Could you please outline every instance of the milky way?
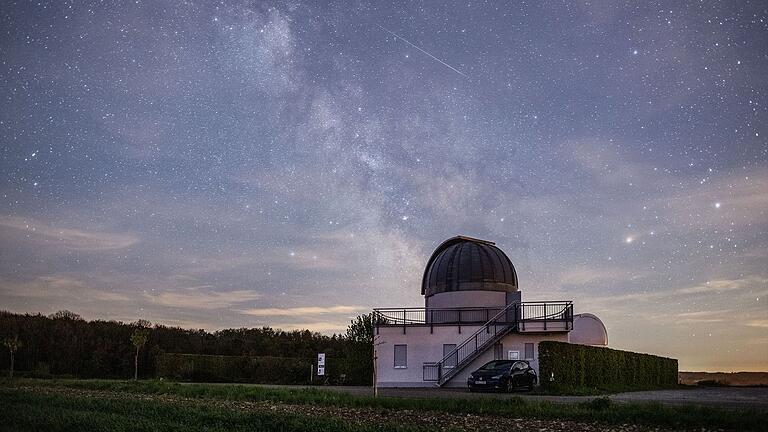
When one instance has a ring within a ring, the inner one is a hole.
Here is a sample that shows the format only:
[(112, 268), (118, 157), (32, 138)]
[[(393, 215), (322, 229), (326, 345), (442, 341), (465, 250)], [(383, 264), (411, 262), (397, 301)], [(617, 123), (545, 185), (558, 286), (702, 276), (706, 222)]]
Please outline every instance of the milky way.
[(264, 325), (341, 332), (350, 318), (373, 307), (421, 306), (420, 279), (427, 257), (443, 239), (459, 234), (496, 241), (517, 267), (524, 300), (575, 300), (577, 312), (595, 312), (608, 325), (610, 346), (677, 357), (683, 370), (768, 370), (768, 79), (768, 10), (765, 2), (540, 2), (453, 3), (263, 3), (154, 1), (4, 3), (0, 11), (0, 146), (0, 309), (47, 314), (65, 308), (91, 319), (147, 320), (204, 329)]

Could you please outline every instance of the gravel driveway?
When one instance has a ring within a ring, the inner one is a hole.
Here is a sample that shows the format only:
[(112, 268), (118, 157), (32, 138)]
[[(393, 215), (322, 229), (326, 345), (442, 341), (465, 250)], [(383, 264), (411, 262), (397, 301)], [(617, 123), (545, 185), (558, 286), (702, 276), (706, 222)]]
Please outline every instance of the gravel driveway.
[[(768, 388), (724, 387), (695, 387), (687, 389), (629, 392), (610, 395), (608, 397), (617, 402), (658, 402), (666, 404), (695, 404), (728, 408), (756, 408), (768, 410)], [(526, 399), (537, 400), (546, 400), (558, 403), (575, 403), (591, 400), (595, 396), (563, 396), (531, 395), (524, 392), (504, 393), (470, 393), (467, 389), (451, 388), (385, 388), (379, 390), (379, 395), (388, 397), (431, 398), (435, 397), (448, 398), (506, 398), (518, 396)], [(343, 392), (356, 395), (372, 395), (371, 387), (335, 386), (314, 387), (315, 388), (326, 390)], [(244, 384), (249, 385), (279, 388), (303, 388), (306, 386), (288, 386)]]

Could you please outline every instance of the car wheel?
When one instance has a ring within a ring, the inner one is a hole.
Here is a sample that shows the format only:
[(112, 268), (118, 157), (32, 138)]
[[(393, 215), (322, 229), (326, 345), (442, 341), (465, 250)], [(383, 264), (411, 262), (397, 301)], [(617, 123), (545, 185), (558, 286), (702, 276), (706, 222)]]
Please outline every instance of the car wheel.
[(511, 378), (507, 380), (506, 390), (509, 394), (509, 392), (513, 392), (516, 386), (514, 380)]

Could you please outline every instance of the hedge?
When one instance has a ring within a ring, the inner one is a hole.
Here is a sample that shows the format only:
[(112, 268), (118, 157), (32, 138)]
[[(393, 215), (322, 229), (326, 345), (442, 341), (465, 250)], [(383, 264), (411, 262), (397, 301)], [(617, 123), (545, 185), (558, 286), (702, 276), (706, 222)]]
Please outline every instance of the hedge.
[(343, 358), (328, 358), (325, 377), (313, 376), (310, 381), (311, 366), (315, 364), (313, 359), (274, 357), (202, 355), (194, 354), (160, 353), (156, 359), (156, 377), (181, 381), (204, 382), (224, 382), (274, 384), (355, 384), (360, 380), (348, 374), (350, 370), (350, 362)]
[(559, 391), (588, 388), (612, 391), (635, 390), (646, 390), (675, 387), (678, 382), (678, 361), (674, 359), (620, 350), (552, 341), (539, 342), (539, 363), (540, 381), (543, 388)]

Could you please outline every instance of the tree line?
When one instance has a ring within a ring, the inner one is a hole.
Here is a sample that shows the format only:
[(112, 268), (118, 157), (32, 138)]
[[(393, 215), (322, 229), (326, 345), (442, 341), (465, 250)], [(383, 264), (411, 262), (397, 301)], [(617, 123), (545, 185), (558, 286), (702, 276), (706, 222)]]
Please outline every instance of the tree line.
[[(267, 357), (281, 357), (299, 359), (314, 359), (318, 352), (325, 352), (327, 357), (343, 359), (356, 369), (349, 384), (368, 384), (372, 375), (372, 362), (371, 357), (373, 330), (369, 314), (354, 319), (345, 334), (324, 335), (306, 330), (285, 331), (268, 327), (228, 329), (212, 332), (159, 325), (142, 320), (131, 323), (98, 320), (88, 321), (69, 311), (61, 311), (48, 316), (37, 314), (22, 314), (0, 311), (0, 341), (19, 341), (14, 351), (7, 347), (0, 354), (0, 370), (10, 370), (12, 358), (15, 369), (26, 376), (70, 376), (80, 378), (129, 378), (134, 376), (134, 367), (138, 364), (138, 378), (156, 377), (156, 358), (163, 353), (176, 353), (206, 355)], [(136, 334), (141, 334), (144, 339), (138, 348)]]

